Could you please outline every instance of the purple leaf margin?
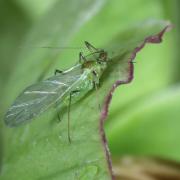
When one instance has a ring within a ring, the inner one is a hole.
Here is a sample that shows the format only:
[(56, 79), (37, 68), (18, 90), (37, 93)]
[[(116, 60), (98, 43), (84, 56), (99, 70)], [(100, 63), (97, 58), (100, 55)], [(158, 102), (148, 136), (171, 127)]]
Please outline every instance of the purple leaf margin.
[(140, 46), (134, 48), (134, 49), (130, 56), (128, 61), (129, 67), (129, 75), (126, 80), (122, 81), (123, 80), (117, 80), (113, 85), (106, 97), (104, 103), (101, 113), (100, 118), (100, 122), (99, 129), (103, 146), (104, 146), (104, 149), (106, 156), (108, 164), (109, 170), (112, 180), (115, 180), (115, 177), (112, 170), (112, 163), (108, 146), (107, 141), (104, 130), (104, 123), (106, 119), (108, 114), (109, 106), (111, 102), (113, 95), (114, 92), (118, 86), (129, 83), (133, 80), (134, 74), (134, 67), (133, 60), (135, 59), (136, 55), (140, 50), (144, 48), (144, 46), (148, 43), (160, 43), (162, 42), (162, 38), (165, 32), (169, 31), (171, 30), (173, 26), (170, 24), (169, 24), (161, 31), (158, 34), (152, 35), (144, 39)]

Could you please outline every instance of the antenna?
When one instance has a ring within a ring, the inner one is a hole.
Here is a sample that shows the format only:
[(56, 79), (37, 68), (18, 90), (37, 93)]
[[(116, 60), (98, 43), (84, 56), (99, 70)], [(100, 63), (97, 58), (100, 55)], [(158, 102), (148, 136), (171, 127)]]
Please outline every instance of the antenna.
[(63, 47), (53, 46), (19, 46), (18, 48), (26, 49), (27, 48), (31, 48), (29, 49), (34, 48), (32, 49), (36, 48), (39, 49), (37, 48), (44, 49), (68, 49), (72, 50), (83, 49), (87, 49), (87, 47), (71, 47), (67, 46)]

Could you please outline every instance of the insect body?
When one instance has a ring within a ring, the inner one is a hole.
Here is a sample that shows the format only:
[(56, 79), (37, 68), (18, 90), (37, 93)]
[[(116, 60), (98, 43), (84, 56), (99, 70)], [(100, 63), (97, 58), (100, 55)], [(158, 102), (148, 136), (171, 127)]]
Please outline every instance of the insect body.
[(83, 56), (81, 52), (79, 55), (79, 61), (76, 65), (69, 69), (63, 72), (58, 70), (55, 71), (55, 76), (51, 77), (50, 78), (36, 84), (32, 85), (28, 87), (20, 94), (12, 105), (8, 110), (5, 116), (5, 122), (7, 126), (14, 127), (27, 122), (41, 114), (49, 108), (56, 104), (64, 105), (67, 106), (71, 103), (75, 103), (91, 90), (99, 85), (99, 80), (102, 74), (107, 66), (107, 54), (104, 50), (100, 50), (94, 47), (90, 43), (86, 42), (84, 43), (91, 52), (88, 56)]

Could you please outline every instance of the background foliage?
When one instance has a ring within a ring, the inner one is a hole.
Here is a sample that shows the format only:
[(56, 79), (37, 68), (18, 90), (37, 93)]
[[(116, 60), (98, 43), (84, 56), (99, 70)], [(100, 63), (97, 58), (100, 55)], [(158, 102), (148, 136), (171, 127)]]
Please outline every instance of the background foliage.
[[(40, 79), (50, 76), (57, 67), (63, 69), (72, 65), (74, 57), (79, 53), (79, 49), (69, 50), (33, 48), (41, 46), (69, 46), (77, 47), (82, 46), (82, 42), (86, 40), (99, 47), (107, 43), (117, 34), (125, 31), (135, 25), (147, 20), (160, 19), (170, 19), (175, 26), (172, 32), (165, 35), (164, 42), (158, 46), (150, 45), (137, 55), (136, 59), (134, 79), (132, 83), (117, 89), (114, 95), (106, 125), (106, 132), (110, 149), (113, 156), (118, 157), (128, 154), (137, 155), (149, 155), (172, 159), (176, 161), (180, 161), (180, 144), (178, 140), (179, 135), (180, 115), (179, 111), (180, 103), (179, 69), (180, 65), (178, 48), (180, 43), (180, 39), (178, 35), (179, 27), (178, 1), (163, 0), (150, 0), (152, 1), (137, 0), (133, 1), (129, 0), (124, 1), (120, 0), (106, 1), (100, 0), (88, 1), (82, 4), (81, 1), (71, 1), (70, 5), (66, 1), (50, 0), (29, 1), (17, 0), (15, 1), (8, 0), (0, 2), (0, 92), (1, 96), (0, 107), (0, 118), (2, 119), (5, 112), (12, 101), (24, 87)], [(61, 8), (53, 22), (49, 21), (49, 16), (57, 8)], [(3, 119), (0, 123), (1, 130), (0, 132), (1, 138), (1, 142), (5, 135), (3, 131)], [(20, 80), (25, 72), (27, 72), (26, 78), (23, 78), (23, 84)], [(30, 62), (31, 56), (35, 56), (36, 61)], [(39, 22), (44, 22), (39, 26)], [(69, 11), (75, 13), (69, 14)], [(59, 32), (57, 37), (57, 31)]]

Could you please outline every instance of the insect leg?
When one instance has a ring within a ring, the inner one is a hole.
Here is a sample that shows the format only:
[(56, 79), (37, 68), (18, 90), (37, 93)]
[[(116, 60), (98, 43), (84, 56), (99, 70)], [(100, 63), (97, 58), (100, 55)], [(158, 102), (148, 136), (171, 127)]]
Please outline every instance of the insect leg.
[(130, 61), (131, 64), (135, 64), (137, 62), (135, 61)]
[(85, 44), (86, 46), (92, 54), (97, 61), (98, 61), (98, 59), (95, 54), (98, 53), (102, 52), (102, 50), (94, 47), (93, 45), (86, 41), (85, 40)]
[(71, 143), (70, 130), (70, 115), (71, 105), (72, 95), (75, 93), (79, 92), (79, 90), (73, 90), (75, 91), (71, 91), (69, 96), (69, 100), (68, 111), (68, 137), (69, 143)]
[(62, 70), (56, 69), (54, 73), (56, 76), (57, 73), (62, 74), (64, 72)]
[(61, 117), (59, 113), (60, 112), (57, 112), (58, 122), (61, 122)]
[[(98, 86), (96, 82), (95, 81), (93, 82), (95, 90), (98, 91)], [(99, 100), (99, 96), (97, 98), (98, 102), (98, 106), (100, 113), (101, 111), (101, 106), (99, 102), (101, 102)]]
[(96, 48), (88, 42), (86, 41), (84, 42), (87, 48), (92, 52), (94, 52), (95, 50), (95, 52), (100, 50)]
[(59, 108), (58, 107), (58, 103), (56, 101), (54, 108), (56, 109), (57, 115), (58, 116), (56, 116), (58, 120), (57, 121), (58, 123), (61, 122), (62, 118), (60, 115)]
[(81, 63), (81, 64), (86, 61), (86, 59), (82, 53), (81, 51), (79, 54), (79, 63)]
[[(95, 80), (93, 81), (94, 87), (96, 91), (98, 90), (99, 80), (98, 81), (96, 79), (98, 79), (98, 75), (96, 71), (92, 71), (93, 74), (95, 78)], [(100, 104), (97, 105), (99, 106), (99, 111), (101, 112), (101, 105)], [(100, 102), (98, 97), (98, 100)], [(99, 96), (98, 96), (99, 97)]]

